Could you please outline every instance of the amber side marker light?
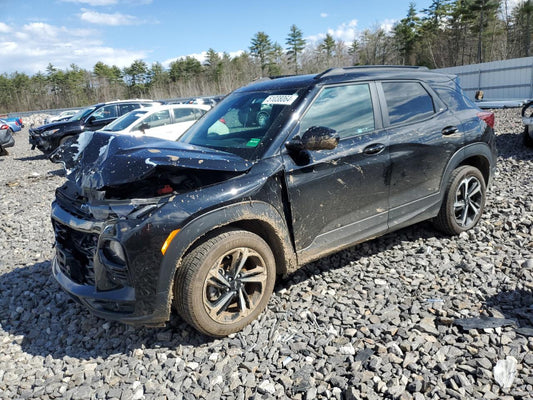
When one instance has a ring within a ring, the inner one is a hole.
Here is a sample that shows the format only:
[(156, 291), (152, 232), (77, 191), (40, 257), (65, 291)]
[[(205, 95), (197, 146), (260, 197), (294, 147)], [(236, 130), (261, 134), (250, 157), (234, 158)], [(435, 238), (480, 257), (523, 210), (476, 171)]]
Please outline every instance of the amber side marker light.
[(165, 255), (166, 251), (167, 251), (168, 247), (172, 241), (175, 236), (179, 233), (180, 229), (179, 229), (172, 231), (168, 236), (163, 245), (161, 249), (162, 254)]

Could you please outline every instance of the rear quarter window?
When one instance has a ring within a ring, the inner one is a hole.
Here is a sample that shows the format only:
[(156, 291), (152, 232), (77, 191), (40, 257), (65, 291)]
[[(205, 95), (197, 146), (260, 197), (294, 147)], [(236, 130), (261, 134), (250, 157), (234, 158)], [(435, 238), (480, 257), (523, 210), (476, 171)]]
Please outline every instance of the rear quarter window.
[(433, 100), (421, 83), (417, 82), (382, 82), (382, 86), (385, 96), (388, 111), (389, 121), (391, 125), (402, 123), (412, 122), (425, 119), (433, 115), (435, 111)]
[(448, 87), (438, 87), (433, 87), (433, 88), (442, 101), (453, 111), (458, 111), (467, 109), (471, 109), (476, 107), (473, 103), (464, 96), (464, 94), (453, 89)]

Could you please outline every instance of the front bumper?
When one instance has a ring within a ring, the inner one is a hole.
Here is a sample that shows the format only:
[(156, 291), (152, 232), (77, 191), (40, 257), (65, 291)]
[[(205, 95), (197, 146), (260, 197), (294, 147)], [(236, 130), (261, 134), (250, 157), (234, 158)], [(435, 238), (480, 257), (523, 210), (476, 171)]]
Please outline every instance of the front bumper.
[[(64, 291), (68, 294), (76, 301), (86, 307), (90, 312), (99, 317), (137, 326), (163, 326), (168, 319), (168, 313), (162, 311), (149, 314), (140, 315), (135, 312), (136, 300), (135, 295), (135, 291), (132, 287), (127, 287), (115, 290), (102, 292), (96, 290), (95, 286), (78, 284), (72, 281), (61, 269), (57, 256), (52, 259), (52, 271), (56, 280)], [(165, 292), (157, 296), (156, 303), (162, 304), (166, 304), (168, 296)]]
[(36, 147), (40, 150), (45, 153), (49, 151), (51, 149), (52, 145), (48, 140), (44, 139), (42, 135), (38, 133), (37, 133), (30, 128), (29, 131), (29, 143), (32, 147), (33, 151)]
[[(78, 302), (84, 305), (94, 314), (100, 317), (133, 325), (162, 326), (169, 319), (168, 292), (151, 294), (148, 298), (140, 298), (135, 287), (126, 285), (117, 286), (110, 288), (104, 285), (109, 282), (105, 277), (104, 266), (100, 263), (97, 246), (87, 247), (90, 243), (97, 243), (102, 234), (104, 226), (102, 222), (89, 221), (73, 215), (61, 208), (58, 204), (54, 203), (52, 207), (52, 219), (56, 236), (56, 253), (52, 261), (52, 271), (55, 278), (63, 290)], [(68, 236), (68, 240), (63, 239)]]

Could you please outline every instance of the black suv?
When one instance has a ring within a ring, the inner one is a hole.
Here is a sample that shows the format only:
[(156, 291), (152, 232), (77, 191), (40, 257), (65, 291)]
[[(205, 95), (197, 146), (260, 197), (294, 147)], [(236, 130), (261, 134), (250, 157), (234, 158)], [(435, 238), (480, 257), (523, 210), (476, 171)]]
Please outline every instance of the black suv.
[(212, 336), (223, 336), (239, 330), (256, 318), (266, 306), (278, 275), (284, 275), (313, 260), (368, 239), (430, 218), (441, 231), (456, 235), (477, 225), (485, 206), (486, 190), (494, 173), (496, 156), (493, 113), (480, 111), (462, 92), (455, 77), (412, 67), (357, 67), (332, 69), (320, 74), (266, 79), (236, 90), (190, 128), (177, 143), (148, 137), (115, 136), (99, 132), (85, 132), (75, 145), (64, 149), (63, 159), (69, 172), (67, 182), (58, 189), (51, 209), (57, 250), (52, 270), (61, 287), (97, 315), (127, 323), (159, 326), (168, 321), (172, 305), (195, 329)]
[(151, 100), (118, 100), (109, 102), (96, 104), (81, 110), (66, 121), (61, 121), (43, 125), (37, 128), (30, 127), (29, 132), (29, 142), (32, 146), (32, 151), (36, 147), (44, 153), (48, 154), (52, 152), (61, 144), (85, 130), (93, 131), (101, 128), (113, 121), (120, 116), (135, 109), (160, 104)]

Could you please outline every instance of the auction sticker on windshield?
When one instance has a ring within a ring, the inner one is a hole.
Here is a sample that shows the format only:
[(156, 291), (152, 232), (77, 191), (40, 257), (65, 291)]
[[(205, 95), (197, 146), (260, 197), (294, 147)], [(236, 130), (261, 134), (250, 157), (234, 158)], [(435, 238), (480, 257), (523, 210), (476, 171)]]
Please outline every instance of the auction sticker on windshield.
[(267, 104), (286, 105), (290, 105), (296, 100), (298, 96), (295, 94), (291, 95), (271, 95), (266, 98), (263, 102), (262, 105)]

